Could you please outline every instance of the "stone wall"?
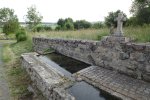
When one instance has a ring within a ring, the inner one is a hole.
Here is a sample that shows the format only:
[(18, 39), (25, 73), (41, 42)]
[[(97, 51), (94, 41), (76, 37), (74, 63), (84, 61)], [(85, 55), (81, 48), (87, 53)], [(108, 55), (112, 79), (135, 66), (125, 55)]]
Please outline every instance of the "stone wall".
[[(65, 89), (65, 88), (70, 86), (71, 79), (70, 81), (69, 79), (65, 77), (60, 75), (58, 71), (56, 72), (51, 66), (44, 63), (37, 58), (37, 53), (25, 53), (27, 54), (22, 54), (21, 59), (22, 67), (26, 69), (27, 73), (30, 75), (32, 82), (32, 84), (38, 88), (47, 99), (48, 100), (75, 100), (74, 97), (69, 94)], [(65, 87), (64, 85), (65, 83)]]
[(104, 37), (101, 41), (97, 41), (77, 40), (70, 40), (58, 39), (38, 38), (33, 38), (33, 47), (35, 51), (42, 54), (43, 53), (50, 48), (52, 48), (58, 52), (65, 55), (76, 59), (92, 65), (96, 65), (99, 66), (112, 70), (131, 76), (135, 78), (141, 79), (146, 81), (150, 81), (150, 44), (146, 44), (130, 43), (125, 37), (121, 37), (107, 36), (109, 37)]

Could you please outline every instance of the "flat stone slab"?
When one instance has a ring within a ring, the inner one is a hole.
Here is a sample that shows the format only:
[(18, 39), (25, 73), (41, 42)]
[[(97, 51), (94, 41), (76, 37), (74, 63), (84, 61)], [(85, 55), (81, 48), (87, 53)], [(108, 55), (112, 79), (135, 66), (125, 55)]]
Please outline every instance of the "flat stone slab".
[(117, 73), (114, 71), (102, 68), (102, 67), (95, 66), (91, 66), (91, 67), (84, 69), (80, 71), (75, 74), (76, 78), (81, 79), (101, 89), (106, 91), (111, 94), (121, 98), (124, 100), (150, 100), (150, 83), (142, 81), (143, 80), (138, 80), (124, 75)]

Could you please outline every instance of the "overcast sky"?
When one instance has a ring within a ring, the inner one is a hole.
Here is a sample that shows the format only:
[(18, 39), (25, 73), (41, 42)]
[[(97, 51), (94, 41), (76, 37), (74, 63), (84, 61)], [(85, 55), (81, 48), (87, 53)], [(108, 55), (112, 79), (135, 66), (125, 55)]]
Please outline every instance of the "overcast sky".
[(27, 8), (31, 6), (31, 5), (35, 5), (37, 9), (43, 17), (43, 22), (58, 22), (56, 21), (60, 18), (65, 18), (70, 17), (74, 19), (72, 20), (79, 20), (84, 19), (91, 22), (99, 21), (103, 21), (105, 16), (109, 15), (108, 14), (108, 12), (115, 11), (119, 9), (126, 13), (129, 18), (131, 16), (128, 9), (130, 9), (132, 2), (132, 0), (0, 0), (0, 8), (4, 7), (8, 7), (14, 9), (19, 19), (19, 21), (24, 21), (24, 16), (25, 16), (27, 12)]

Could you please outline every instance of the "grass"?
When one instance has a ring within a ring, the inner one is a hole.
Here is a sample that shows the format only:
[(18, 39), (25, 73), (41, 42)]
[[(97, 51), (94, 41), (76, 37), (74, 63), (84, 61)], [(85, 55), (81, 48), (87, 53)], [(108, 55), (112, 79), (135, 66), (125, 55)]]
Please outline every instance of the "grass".
[[(104, 28), (100, 29), (90, 29), (84, 30), (68, 31), (54, 31), (46, 32), (32, 33), (28, 33), (30, 38), (34, 36), (43, 37), (55, 38), (74, 39), (78, 39), (93, 40), (99, 40), (104, 36), (109, 35), (109, 29), (107, 28)], [(139, 26), (135, 27), (127, 27), (123, 28), (124, 34), (125, 36), (130, 38), (135, 42), (150, 42), (150, 25), (146, 25), (148, 26), (142, 26), (144, 27)]]
[(66, 38), (73, 39), (79, 39), (94, 40), (99, 40), (99, 37), (102, 36), (107, 35), (109, 32), (110, 31), (106, 28), (102, 28), (104, 29), (96, 29), (98, 30), (94, 29), (81, 30), (71, 31), (57, 31), (43, 32), (32, 33), (28, 34), (31, 36), (29, 37), (37, 36), (42, 37), (57, 38), (61, 38), (68, 39)]
[(135, 41), (136, 42), (150, 42), (150, 25), (141, 27), (140, 26), (136, 27), (127, 27), (124, 29), (125, 35), (125, 36), (129, 37)]
[[(20, 57), (20, 54), (26, 52), (30, 52), (31, 50), (27, 48), (28, 44), (27, 46), (27, 41), (25, 42), (26, 41), (22, 42), (21, 42), (17, 44), (13, 42), (12, 44), (5, 44), (3, 47), (3, 60), (5, 64), (4, 68), (6, 69), (6, 73), (8, 82), (9, 84), (11, 95), (11, 100), (16, 100), (20, 99), (20, 97), (30, 94), (30, 92), (28, 92), (27, 88), (30, 82), (31, 82), (29, 77), (25, 71), (21, 68), (20, 59), (19, 61)], [(6, 43), (5, 41), (9, 42), (12, 42), (10, 41), (7, 40), (3, 41), (3, 43)]]

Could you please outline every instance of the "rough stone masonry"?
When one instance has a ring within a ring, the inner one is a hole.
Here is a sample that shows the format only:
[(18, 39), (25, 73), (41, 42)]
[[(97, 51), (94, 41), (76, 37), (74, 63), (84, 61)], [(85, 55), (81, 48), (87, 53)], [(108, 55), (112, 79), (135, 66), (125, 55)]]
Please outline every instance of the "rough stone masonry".
[(105, 37), (100, 41), (77, 40), (70, 40), (58, 39), (38, 38), (33, 38), (33, 47), (35, 51), (42, 54), (43, 53), (47, 50), (47, 49), (52, 48), (58, 52), (62, 54), (84, 62), (93, 65), (95, 65), (109, 69), (117, 71), (117, 72), (125, 74), (130, 76), (136, 78), (146, 81), (150, 81), (150, 44), (148, 43), (132, 43), (127, 40), (128, 39), (124, 37), (108, 36), (106, 37)]
[(22, 65), (26, 70), (31, 77), (33, 83), (43, 94), (47, 99), (52, 100), (76, 100), (73, 96), (68, 93), (66, 89), (73, 85), (76, 81), (84, 81), (100, 89), (104, 90), (113, 95), (119, 97), (124, 100), (149, 100), (150, 96), (150, 43), (131, 43), (127, 38), (123, 36), (122, 26), (124, 18), (122, 14), (120, 13), (117, 19), (118, 21), (117, 32), (114, 33), (113, 36), (109, 36), (103, 37), (102, 41), (75, 40), (55, 39), (43, 38), (39, 38), (33, 37), (33, 47), (36, 52), (43, 54), (52, 48), (57, 52), (62, 54), (84, 62), (96, 66), (91, 66), (73, 74), (70, 78), (66, 77), (52, 66), (42, 61), (38, 58), (37, 53), (32, 53), (22, 54)]

